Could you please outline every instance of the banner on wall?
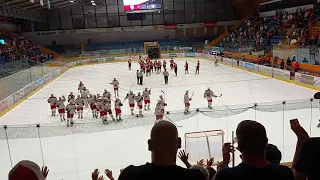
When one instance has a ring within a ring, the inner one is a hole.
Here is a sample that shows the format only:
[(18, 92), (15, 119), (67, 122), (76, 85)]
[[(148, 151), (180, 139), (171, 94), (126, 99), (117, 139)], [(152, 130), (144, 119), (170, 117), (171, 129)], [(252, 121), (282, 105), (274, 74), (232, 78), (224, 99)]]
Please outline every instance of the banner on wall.
[(254, 64), (250, 63), (245, 62), (247, 63), (245, 63), (245, 68), (250, 70), (254, 70)]
[(175, 53), (169, 53), (168, 56), (171, 57), (176, 57), (179, 56)]
[(195, 57), (195, 53), (193, 52), (186, 52), (185, 55), (185, 57)]

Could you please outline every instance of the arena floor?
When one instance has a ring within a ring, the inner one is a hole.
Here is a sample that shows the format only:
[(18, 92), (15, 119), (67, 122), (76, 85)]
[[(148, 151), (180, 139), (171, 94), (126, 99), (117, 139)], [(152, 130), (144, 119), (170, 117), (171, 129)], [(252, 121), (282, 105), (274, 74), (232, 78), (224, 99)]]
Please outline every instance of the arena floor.
[[(99, 167), (101, 172), (106, 168), (113, 170), (115, 178), (119, 176), (119, 170), (131, 164), (137, 165), (150, 161), (150, 154), (147, 149), (147, 141), (154, 119), (152, 115), (155, 107), (155, 103), (162, 90), (166, 93), (167, 111), (183, 111), (184, 107), (183, 98), (186, 89), (195, 93), (191, 102), (191, 108), (207, 108), (207, 103), (203, 96), (204, 92), (209, 86), (217, 96), (223, 93), (222, 97), (214, 99), (213, 106), (238, 106), (242, 108), (244, 104), (311, 98), (316, 91), (295, 85), (230, 67), (221, 65), (215, 67), (212, 62), (201, 60), (200, 75), (195, 75), (195, 66), (198, 59), (178, 59), (178, 77), (170, 70), (169, 84), (165, 86), (162, 74), (153, 73), (151, 77), (144, 77), (144, 86), (136, 85), (136, 71), (139, 67), (137, 63), (133, 63), (132, 71), (128, 71), (127, 63), (110, 63), (84, 66), (71, 69), (30, 97), (0, 118), (0, 125), (29, 125), (39, 123), (45, 125), (51, 125), (57, 128), (64, 126), (60, 121), (60, 117), (52, 117), (47, 100), (52, 92), (58, 97), (62, 95), (66, 96), (71, 92), (77, 93), (77, 86), (80, 79), (93, 94), (102, 93), (104, 89), (112, 90), (110, 83), (115, 76), (120, 81), (120, 99), (123, 100), (131, 85), (134, 92), (141, 92), (146, 87), (151, 88), (151, 111), (144, 112), (148, 117), (148, 125), (130, 126), (135, 121), (141, 123), (137, 118), (125, 119), (116, 130), (95, 133), (94, 129), (86, 131), (91, 133), (41, 138), (40, 142), (38, 138), (18, 139), (8, 139), (13, 165), (23, 159), (29, 159), (39, 164), (43, 163), (50, 168), (50, 174), (48, 180), (58, 179), (83, 180), (90, 178), (90, 172)], [(284, 162), (292, 161), (296, 139), (290, 128), (289, 119), (298, 118), (301, 124), (309, 133), (310, 129), (313, 136), (320, 136), (320, 131), (316, 128), (320, 114), (319, 109), (310, 109), (288, 111), (268, 112), (256, 112), (252, 109), (236, 115), (220, 118), (212, 118), (201, 114), (185, 119), (181, 112), (181, 121), (175, 118), (176, 123), (184, 126), (178, 129), (181, 137), (188, 132), (222, 129), (225, 133), (225, 141), (231, 141), (231, 132), (235, 130), (238, 123), (245, 119), (255, 119), (266, 127), (270, 143), (277, 145), (282, 152)], [(0, 140), (0, 178), (5, 179), (11, 167), (7, 140)], [(76, 123), (83, 122), (89, 123), (94, 121), (89, 111), (85, 108), (83, 121), (75, 119)], [(128, 116), (130, 111), (126, 100), (122, 108), (123, 116)], [(189, 62), (189, 74), (184, 74), (184, 66), (185, 60)], [(314, 114), (310, 118), (310, 110)], [(221, 147), (217, 147), (218, 153)], [(235, 162), (239, 162), (238, 156)]]

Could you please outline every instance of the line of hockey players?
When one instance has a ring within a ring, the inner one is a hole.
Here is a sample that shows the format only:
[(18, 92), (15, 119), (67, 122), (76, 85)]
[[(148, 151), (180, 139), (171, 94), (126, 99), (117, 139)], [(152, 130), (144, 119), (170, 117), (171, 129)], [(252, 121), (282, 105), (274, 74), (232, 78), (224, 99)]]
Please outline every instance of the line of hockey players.
[[(158, 74), (162, 72), (162, 66), (164, 70), (166, 70), (167, 64), (166, 60), (163, 60), (162, 64), (160, 60), (155, 60), (153, 63), (150, 59), (146, 58), (144, 59), (143, 59), (138, 62), (140, 66), (140, 72), (142, 72), (146, 74), (146, 76), (151, 76), (151, 73), (155, 72), (154, 71), (158, 73)], [(173, 70), (174, 70), (176, 77), (177, 75), (177, 70), (178, 66), (176, 62), (175, 62), (172, 57), (169, 62), (170, 64), (170, 69)], [(189, 74), (189, 66), (187, 60), (185, 63), (185, 74)], [(195, 74), (199, 74), (200, 63), (201, 62), (197, 61), (196, 70)], [(131, 69), (131, 60), (128, 60), (128, 65), (130, 71)], [(214, 63), (217, 64), (217, 62)]]
[[(104, 124), (108, 124), (108, 114), (111, 118), (113, 122), (117, 121), (118, 122), (122, 120), (121, 115), (121, 108), (123, 105), (121, 101), (118, 97), (118, 88), (119, 82), (115, 83), (111, 83), (114, 85), (115, 97), (116, 97), (114, 101), (111, 97), (111, 93), (105, 89), (101, 97), (100, 94), (94, 95), (90, 94), (82, 82), (80, 82), (79, 87), (79, 91), (81, 95), (77, 95), (77, 99), (71, 91), (67, 99), (63, 96), (57, 99), (52, 93), (47, 103), (50, 103), (51, 111), (52, 112), (51, 116), (56, 116), (56, 110), (57, 108), (62, 122), (66, 120), (65, 116), (65, 112), (67, 112), (67, 126), (72, 125), (74, 123), (73, 119), (76, 112), (78, 113), (78, 119), (83, 119), (83, 111), (84, 107), (90, 107), (92, 114), (93, 118), (98, 118), (99, 116)], [(131, 111), (131, 115), (135, 115), (134, 112), (135, 105), (136, 103), (139, 113), (135, 116), (139, 117), (143, 117), (143, 104), (145, 111), (150, 111), (150, 102), (151, 89), (145, 88), (141, 95), (140, 91), (136, 96), (131, 90), (127, 94), (124, 100), (128, 99), (128, 103)], [(156, 121), (162, 120), (165, 112), (165, 106), (167, 106), (164, 99), (161, 94), (158, 101), (156, 105), (154, 114), (156, 115)], [(216, 96), (209, 87), (204, 93), (204, 98), (206, 98), (208, 103), (208, 108), (212, 109), (212, 99), (220, 96)], [(189, 91), (187, 90), (184, 96), (185, 111), (183, 112), (186, 114), (190, 113), (189, 109), (190, 107), (190, 101), (192, 100), (193, 94), (189, 97)], [(112, 111), (112, 100), (114, 104), (116, 118), (114, 118)], [(63, 104), (68, 100), (68, 105)], [(113, 81), (117, 81), (115, 78)]]

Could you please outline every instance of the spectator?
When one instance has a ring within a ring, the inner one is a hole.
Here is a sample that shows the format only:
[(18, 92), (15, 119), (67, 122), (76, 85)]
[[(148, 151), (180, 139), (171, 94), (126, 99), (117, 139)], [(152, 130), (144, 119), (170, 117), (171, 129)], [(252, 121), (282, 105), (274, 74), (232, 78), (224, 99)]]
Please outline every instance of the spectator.
[(285, 64), (283, 59), (281, 60), (280, 69), (284, 69), (284, 66)]
[[(269, 163), (266, 158), (265, 153), (268, 140), (264, 126), (259, 123), (255, 121), (245, 120), (238, 124), (236, 131), (236, 135), (238, 143), (238, 149), (242, 155), (242, 163), (235, 167), (231, 168), (224, 168), (219, 171), (213, 179), (220, 180), (246, 180), (250, 179), (269, 180), (295, 180), (292, 171), (287, 167), (276, 164)], [(230, 158), (230, 148), (226, 148), (227, 145), (224, 145), (223, 150), (224, 160)], [(226, 155), (229, 158), (225, 158)]]
[(22, 160), (24, 161), (21, 161), (13, 167), (9, 173), (8, 178), (8, 180), (45, 180), (48, 174), (49, 170), (47, 167), (42, 167), (42, 169), (35, 163), (31, 161), (26, 160)]
[(296, 62), (294, 62), (293, 67), (295, 72), (298, 72), (300, 64), (298, 61)]
[(293, 166), (294, 168), (293, 172), (296, 178), (296, 180), (307, 180), (305, 179), (312, 180), (319, 180), (320, 178), (320, 174), (319, 172), (320, 168), (319, 164), (320, 158), (320, 153), (319, 155), (320, 149), (320, 138), (310, 138), (306, 140), (305, 140), (302, 145), (296, 161)]
[(276, 146), (272, 144), (268, 144), (266, 148), (266, 157), (267, 161), (275, 164), (280, 164), (282, 157), (282, 155), (280, 151), (277, 147), (278, 146)]
[(151, 163), (146, 163), (145, 165), (137, 166), (132, 165), (124, 169), (120, 175), (119, 180), (124, 180), (128, 179), (133, 180), (147, 180), (151, 179), (155, 180), (159, 179), (163, 180), (167, 180), (171, 179), (174, 180), (178, 179), (189, 180), (205, 180), (205, 178), (200, 172), (196, 170), (192, 170), (183, 168), (176, 165), (176, 159), (177, 151), (181, 146), (181, 140), (178, 136), (178, 132), (176, 127), (172, 123), (165, 121), (161, 121), (153, 126), (148, 143), (148, 150), (151, 151)]
[(197, 170), (201, 172), (205, 178), (205, 180), (209, 180), (210, 175), (208, 169), (207, 169), (202, 166), (198, 165), (194, 165), (189, 169)]

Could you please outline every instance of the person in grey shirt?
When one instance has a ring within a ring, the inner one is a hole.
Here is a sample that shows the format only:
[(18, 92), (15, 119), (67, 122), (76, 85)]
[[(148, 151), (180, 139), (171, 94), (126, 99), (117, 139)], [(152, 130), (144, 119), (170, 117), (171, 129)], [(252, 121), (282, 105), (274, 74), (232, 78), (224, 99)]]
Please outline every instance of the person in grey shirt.
[(136, 73), (137, 79), (137, 84), (139, 85), (140, 84), (139, 79), (140, 81), (139, 75), (139, 71), (138, 69)]
[(138, 76), (139, 77), (140, 85), (143, 85), (143, 71), (141, 69)]
[(166, 84), (168, 84), (168, 80), (169, 74), (167, 70), (165, 68), (165, 71), (163, 72), (165, 83)]

